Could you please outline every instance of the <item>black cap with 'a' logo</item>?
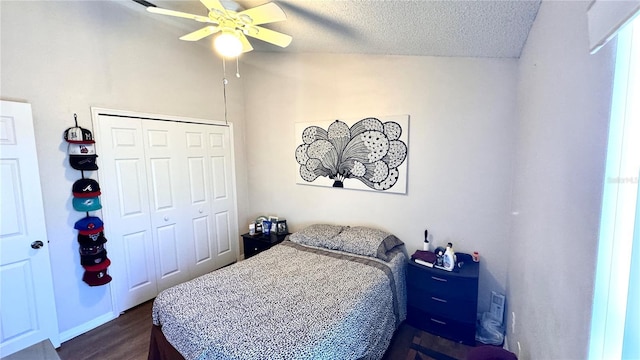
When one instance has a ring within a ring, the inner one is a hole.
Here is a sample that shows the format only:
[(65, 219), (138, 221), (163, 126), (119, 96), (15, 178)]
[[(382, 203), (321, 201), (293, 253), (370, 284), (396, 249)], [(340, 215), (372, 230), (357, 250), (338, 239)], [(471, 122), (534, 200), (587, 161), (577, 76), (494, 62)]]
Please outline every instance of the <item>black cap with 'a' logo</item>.
[(97, 181), (90, 179), (86, 178), (84, 179), (80, 179), (76, 181), (73, 185), (72, 190), (73, 196), (77, 198), (86, 198), (95, 197), (101, 195), (100, 187)]

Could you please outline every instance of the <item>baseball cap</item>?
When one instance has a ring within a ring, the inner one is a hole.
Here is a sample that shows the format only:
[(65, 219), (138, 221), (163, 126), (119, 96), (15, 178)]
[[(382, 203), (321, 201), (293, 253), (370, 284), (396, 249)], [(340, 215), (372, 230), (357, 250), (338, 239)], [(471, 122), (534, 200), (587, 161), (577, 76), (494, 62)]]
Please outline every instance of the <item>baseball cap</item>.
[(97, 155), (69, 155), (69, 162), (72, 168), (79, 170), (99, 170), (96, 162), (97, 158)]
[(105, 257), (100, 263), (93, 265), (82, 265), (86, 272), (87, 271), (99, 271), (106, 270), (111, 264), (111, 260)]
[(89, 245), (80, 245), (79, 250), (80, 255), (83, 256), (97, 255), (103, 251), (105, 251), (104, 246), (103, 244), (93, 244)]
[(107, 256), (107, 252), (104, 248), (102, 251), (96, 254), (92, 255), (80, 255), (81, 260), (81, 264), (86, 270), (91, 271), (99, 271), (104, 269), (108, 267), (111, 263)]
[(82, 212), (86, 212), (98, 210), (102, 208), (99, 197), (92, 197), (80, 198), (74, 197), (72, 201), (73, 206), (75, 210)]
[(82, 280), (90, 286), (100, 286), (109, 283), (112, 279), (110, 275), (108, 275), (106, 269), (99, 271), (85, 271), (84, 275)]
[(84, 198), (95, 197), (101, 195), (100, 188), (98, 182), (92, 179), (79, 179), (73, 184), (72, 191), (74, 197), (79, 198)]
[(68, 155), (95, 155), (96, 153), (94, 144), (74, 143), (69, 143), (68, 146)]
[(104, 231), (100, 231), (92, 234), (78, 234), (78, 236), (77, 240), (81, 247), (82, 246), (92, 246), (99, 245), (103, 244), (107, 242), (107, 240), (104, 236)]
[(91, 144), (95, 143), (92, 134), (90, 130), (79, 127), (72, 127), (65, 130), (64, 134), (64, 138), (67, 142), (72, 143), (87, 144)]
[(104, 230), (104, 225), (101, 219), (97, 217), (93, 216), (88, 216), (79, 220), (74, 224), (74, 228), (79, 231), (80, 235), (87, 235), (98, 234)]

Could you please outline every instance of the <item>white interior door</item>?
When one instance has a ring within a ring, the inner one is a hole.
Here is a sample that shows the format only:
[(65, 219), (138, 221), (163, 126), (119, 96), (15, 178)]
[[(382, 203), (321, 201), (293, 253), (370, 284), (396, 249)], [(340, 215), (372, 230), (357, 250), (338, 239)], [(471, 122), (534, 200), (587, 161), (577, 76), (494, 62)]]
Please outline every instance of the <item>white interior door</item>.
[(148, 190), (148, 184), (142, 125), (139, 119), (120, 118), (100, 115), (98, 123), (94, 122), (99, 166), (98, 174), (101, 187), (103, 207), (102, 212), (105, 224), (105, 237), (109, 240), (106, 244), (111, 262), (110, 273), (113, 278), (112, 287), (115, 291), (115, 295), (118, 311), (123, 311), (150, 299), (157, 295), (156, 269)]
[(31, 109), (30, 104), (1, 101), (0, 110), (0, 211), (0, 355), (5, 356), (49, 338), (56, 348), (60, 345), (49, 255), (49, 245), (47, 239)]

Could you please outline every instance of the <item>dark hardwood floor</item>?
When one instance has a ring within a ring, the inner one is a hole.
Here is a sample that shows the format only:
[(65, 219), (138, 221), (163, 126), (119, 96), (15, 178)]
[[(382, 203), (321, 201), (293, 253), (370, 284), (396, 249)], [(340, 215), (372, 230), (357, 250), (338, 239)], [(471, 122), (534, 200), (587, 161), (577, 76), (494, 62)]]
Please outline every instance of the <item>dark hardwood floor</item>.
[(64, 342), (58, 350), (58, 354), (61, 360), (93, 360), (97, 359), (106, 360), (146, 360), (148, 351), (151, 327), (151, 312), (153, 301), (148, 301), (129, 310), (117, 318), (97, 328), (68, 341)]
[[(149, 301), (127, 311), (119, 317), (112, 321), (62, 344), (58, 351), (59, 357), (63, 360), (147, 360), (151, 323), (151, 317), (152, 301)], [(425, 348), (455, 359), (464, 360), (470, 347), (441, 338), (419, 330), (407, 324), (403, 323), (395, 333), (390, 346), (383, 360), (440, 360), (429, 351), (420, 352), (419, 348)]]

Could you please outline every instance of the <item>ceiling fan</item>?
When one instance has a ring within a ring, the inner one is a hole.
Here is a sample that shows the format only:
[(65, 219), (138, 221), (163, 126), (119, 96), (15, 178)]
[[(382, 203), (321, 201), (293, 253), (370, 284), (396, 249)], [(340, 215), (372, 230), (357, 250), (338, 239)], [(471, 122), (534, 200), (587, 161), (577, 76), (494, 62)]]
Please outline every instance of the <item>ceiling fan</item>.
[[(246, 35), (284, 48), (288, 46), (292, 40), (291, 36), (259, 26), (260, 25), (286, 20), (286, 16), (283, 10), (275, 3), (271, 2), (249, 9), (237, 12), (225, 8), (219, 0), (199, 0), (208, 10), (208, 16), (198, 15), (151, 6), (147, 7), (148, 12), (190, 19), (203, 23), (212, 24), (180, 37), (181, 40), (190, 41), (196, 41), (220, 32), (215, 41), (215, 47), (225, 57), (235, 57), (242, 53), (254, 50)], [(226, 46), (226, 50), (221, 49)]]

